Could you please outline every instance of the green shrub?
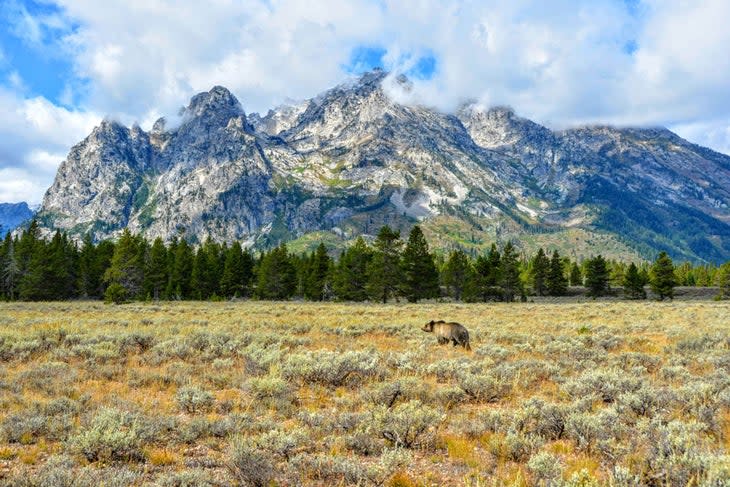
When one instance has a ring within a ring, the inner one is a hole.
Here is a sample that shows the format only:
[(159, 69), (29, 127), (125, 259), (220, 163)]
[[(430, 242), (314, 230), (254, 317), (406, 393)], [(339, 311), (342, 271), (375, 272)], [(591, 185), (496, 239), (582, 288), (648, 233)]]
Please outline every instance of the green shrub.
[(469, 398), (476, 402), (496, 402), (505, 397), (510, 392), (511, 386), (503, 380), (486, 374), (477, 374), (466, 372), (457, 375), (457, 381), (458, 385)]
[(128, 413), (112, 408), (101, 408), (94, 417), (89, 425), (70, 440), (70, 446), (72, 450), (83, 455), (89, 462), (102, 461), (143, 461), (142, 443), (137, 424), (133, 417)]
[(236, 481), (244, 485), (249, 485), (255, 487), (264, 487), (268, 486), (274, 477), (275, 472), (274, 466), (269, 457), (270, 455), (264, 452), (254, 444), (247, 439), (242, 437), (236, 437), (231, 442), (228, 449), (227, 460), (226, 464), (230, 473)]
[(373, 413), (371, 422), (368, 426), (375, 430), (376, 434), (389, 442), (396, 447), (412, 448), (420, 444), (426, 444), (431, 440), (435, 429), (444, 418), (441, 413), (417, 400), (413, 400), (390, 409), (384, 406), (377, 407)]
[(111, 283), (107, 288), (105, 292), (104, 297), (106, 303), (121, 304), (128, 302), (130, 298), (128, 291), (125, 287), (118, 283)]
[(212, 408), (214, 403), (214, 397), (211, 393), (196, 386), (188, 386), (178, 389), (175, 399), (180, 409), (185, 412), (192, 414), (209, 412)]
[(552, 454), (545, 452), (540, 452), (531, 456), (527, 463), (527, 466), (533, 477), (539, 482), (545, 483), (549, 485), (555, 482), (561, 477), (563, 470), (563, 466), (559, 458)]
[(379, 363), (381, 358), (378, 353), (373, 351), (348, 351), (343, 353), (327, 351), (318, 351), (291, 355), (282, 366), (282, 375), (289, 380), (300, 380), (306, 383), (318, 383), (334, 387), (343, 386), (346, 382), (356, 383), (365, 378), (381, 375), (383, 371)]

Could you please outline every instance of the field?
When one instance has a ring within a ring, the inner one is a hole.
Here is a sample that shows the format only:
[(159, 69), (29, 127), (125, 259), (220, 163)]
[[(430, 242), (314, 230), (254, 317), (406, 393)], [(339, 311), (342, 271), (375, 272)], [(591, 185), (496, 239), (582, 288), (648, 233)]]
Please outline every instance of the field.
[[(730, 303), (696, 301), (667, 303), (646, 302), (372, 305), (242, 302), (106, 305), (99, 303), (0, 303), (0, 485), (38, 486), (135, 485), (188, 486), (207, 485), (564, 486), (721, 486), (730, 482)], [(435, 337), (419, 329), (429, 319), (459, 320), (470, 330), (472, 351), (437, 345)]]

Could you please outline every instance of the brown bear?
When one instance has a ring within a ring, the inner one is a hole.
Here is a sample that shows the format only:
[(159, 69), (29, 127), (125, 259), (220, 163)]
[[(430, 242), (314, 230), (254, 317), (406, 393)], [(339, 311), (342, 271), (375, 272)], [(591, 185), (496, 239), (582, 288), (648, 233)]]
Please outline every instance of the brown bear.
[(423, 331), (435, 333), (439, 344), (445, 344), (451, 341), (453, 346), (462, 345), (466, 351), (470, 351), (469, 334), (467, 329), (461, 324), (454, 322), (446, 322), (442, 320), (436, 321), (432, 320), (426, 323), (422, 329)]

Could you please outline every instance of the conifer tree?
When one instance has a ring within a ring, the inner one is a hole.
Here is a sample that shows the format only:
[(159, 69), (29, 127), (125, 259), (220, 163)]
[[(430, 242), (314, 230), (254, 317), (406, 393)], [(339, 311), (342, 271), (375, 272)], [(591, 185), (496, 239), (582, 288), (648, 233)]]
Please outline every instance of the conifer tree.
[(730, 261), (723, 264), (720, 268), (717, 274), (717, 283), (719, 290), (717, 297), (717, 299), (730, 299)]
[(171, 275), (166, 294), (171, 298), (180, 299), (190, 299), (192, 296), (191, 281), (194, 259), (193, 251), (191, 247), (185, 239), (181, 239), (176, 243)]
[(420, 228), (417, 224), (412, 229), (402, 257), (403, 278), (401, 288), (402, 294), (411, 302), (416, 302), (423, 299), (438, 297), (440, 293), (438, 272), (435, 266), (433, 256), (429, 251), (428, 244)]
[(389, 298), (397, 297), (402, 277), (402, 269), (400, 263), (400, 254), (403, 243), (399, 234), (386, 225), (380, 229), (374, 243), (375, 251), (373, 257), (368, 266), (367, 274), (368, 278), (366, 289), (371, 299), (380, 300), (385, 304)]
[(40, 237), (40, 230), (37, 221), (33, 219), (26, 230), (21, 235), (15, 247), (16, 262), (19, 268), (18, 281), (18, 295), (19, 293), (19, 288), (29, 269), (31, 259), (35, 254), (37, 259), (40, 255), (41, 249), (36, 247), (44, 247), (45, 243)]
[(209, 296), (207, 282), (207, 272), (205, 268), (206, 262), (207, 261), (204, 248), (200, 246), (195, 253), (193, 260), (193, 264), (190, 279), (191, 297), (198, 300), (203, 299), (207, 299)]
[(164, 291), (169, 279), (168, 272), (168, 259), (167, 250), (161, 238), (157, 237), (154, 241), (147, 256), (145, 266), (145, 293), (155, 300), (160, 299)]
[(75, 293), (76, 289), (75, 282), (76, 247), (68, 239), (66, 235), (63, 235), (57, 230), (46, 250), (47, 254), (47, 259), (46, 268), (41, 270), (43, 277), (43, 281), (40, 286), (40, 294), (44, 294), (46, 299), (59, 300), (63, 300), (71, 298)]
[(366, 243), (362, 237), (358, 237), (354, 244), (348, 248), (342, 253), (334, 271), (333, 284), (333, 291), (338, 299), (348, 301), (365, 301), (368, 296), (366, 288), (367, 280), (367, 272), (368, 266), (373, 256), (373, 252)]
[(531, 263), (531, 267), (530, 276), (532, 280), (534, 293), (540, 296), (544, 295), (547, 287), (546, 283), (550, 267), (550, 262), (542, 248), (540, 248)]
[(500, 283), (504, 300), (510, 302), (514, 300), (515, 296), (520, 295), (524, 295), (524, 288), (520, 276), (520, 269), (517, 254), (511, 242), (508, 242), (503, 249), (501, 261), (501, 279)]
[(548, 292), (551, 296), (560, 296), (565, 295), (567, 291), (568, 281), (564, 273), (563, 261), (557, 250), (554, 250), (550, 260), (548, 273), (546, 280), (546, 285)]
[(331, 259), (327, 253), (327, 250), (323, 243), (320, 243), (310, 260), (305, 280), (304, 293), (305, 298), (316, 301), (323, 301), (331, 288), (329, 281), (331, 266)]
[(454, 299), (458, 301), (462, 300), (465, 288), (472, 278), (472, 267), (468, 257), (463, 250), (459, 249), (451, 252), (444, 267), (443, 276), (443, 283), (447, 288), (449, 293)]
[(113, 301), (132, 299), (140, 297), (144, 276), (143, 272), (144, 268), (144, 263), (140, 253), (140, 249), (143, 244), (141, 239), (131, 234), (129, 230), (125, 229), (119, 239), (115, 247), (114, 254), (111, 261), (110, 266), (105, 273), (104, 278), (111, 288), (114, 285), (112, 294), (114, 295)]
[(90, 270), (90, 278), (91, 288), (94, 293), (89, 296), (97, 298), (102, 298), (106, 290), (106, 284), (104, 280), (105, 271), (110, 267), (116, 244), (110, 240), (106, 240), (98, 243), (95, 247), (93, 264)]
[(204, 288), (203, 290), (206, 295), (206, 299), (220, 294), (220, 282), (223, 270), (224, 262), (222, 255), (222, 249), (220, 245), (208, 237), (203, 247), (205, 260), (204, 265)]
[(224, 297), (242, 297), (247, 295), (252, 277), (253, 260), (249, 252), (244, 252), (239, 242), (235, 241), (226, 251), (223, 273), (221, 279), (221, 292)]
[(93, 242), (91, 235), (88, 233), (84, 235), (81, 249), (79, 253), (78, 264), (78, 280), (77, 285), (80, 297), (87, 298), (94, 296), (96, 289), (95, 283), (93, 281), (92, 271), (96, 258), (96, 247)]
[(291, 298), (295, 294), (297, 283), (297, 271), (289, 255), (285, 244), (281, 244), (280, 246), (273, 249), (262, 257), (258, 273), (258, 283), (256, 291), (258, 296), (263, 299), (282, 300)]
[(571, 267), (570, 274), (570, 286), (583, 286), (583, 279), (581, 270), (577, 263), (573, 262)]
[(665, 252), (661, 252), (651, 269), (650, 276), (650, 282), (652, 291), (657, 294), (660, 301), (666, 298), (673, 299), (674, 295), (674, 288), (676, 284), (674, 273), (674, 268), (672, 260)]
[(478, 256), (474, 266), (474, 270), (465, 290), (465, 294), (470, 301), (480, 300), (485, 302), (491, 299), (500, 300), (504, 299), (501, 287), (501, 255), (497, 248), (496, 244), (493, 243), (488, 254)]
[(17, 284), (21, 270), (15, 252), (17, 241), (13, 239), (10, 233), (7, 233), (3, 245), (3, 257), (0, 263), (0, 289), (2, 289), (2, 294), (8, 299), (13, 300), (16, 298)]
[(609, 292), (609, 274), (606, 261), (600, 254), (594, 258), (588, 260), (586, 266), (585, 284), (588, 289), (588, 295), (595, 298), (605, 295)]
[(642, 278), (636, 265), (632, 262), (624, 275), (623, 285), (625, 297), (629, 299), (646, 299), (646, 292), (644, 288), (645, 282)]

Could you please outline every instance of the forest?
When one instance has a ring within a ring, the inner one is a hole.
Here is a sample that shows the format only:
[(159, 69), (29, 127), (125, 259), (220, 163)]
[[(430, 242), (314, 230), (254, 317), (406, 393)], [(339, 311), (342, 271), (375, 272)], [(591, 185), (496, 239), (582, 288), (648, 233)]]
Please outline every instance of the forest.
[(221, 300), (235, 298), (270, 300), (302, 299), (312, 301), (418, 301), (426, 299), (447, 298), (457, 301), (474, 302), (527, 300), (529, 296), (562, 296), (579, 287), (584, 294), (593, 298), (609, 295), (632, 299), (645, 299), (647, 286), (658, 299), (673, 299), (675, 286), (718, 286), (717, 300), (730, 297), (730, 261), (720, 266), (683, 263), (677, 265), (662, 251), (654, 262), (625, 262), (606, 259), (600, 255), (579, 261), (540, 249), (531, 257), (520, 252), (518, 242), (508, 242), (500, 247), (495, 243), (488, 252), (475, 258), (458, 248), (446, 253), (432, 252), (419, 226), (414, 226), (406, 239), (388, 226), (382, 227), (370, 244), (361, 236), (337, 256), (323, 244), (311, 253), (293, 254), (284, 243), (256, 255), (237, 242), (227, 245), (208, 240), (196, 247), (183, 238), (174, 238), (168, 243), (157, 237), (153, 242), (125, 230), (117, 241), (106, 240), (96, 243), (87, 235), (80, 244), (58, 231), (50, 240), (42, 238), (36, 222), (31, 222), (28, 228), (14, 236), (8, 233), (0, 246), (0, 300), (43, 301), (79, 299), (103, 299), (108, 302), (120, 303), (135, 300)]

